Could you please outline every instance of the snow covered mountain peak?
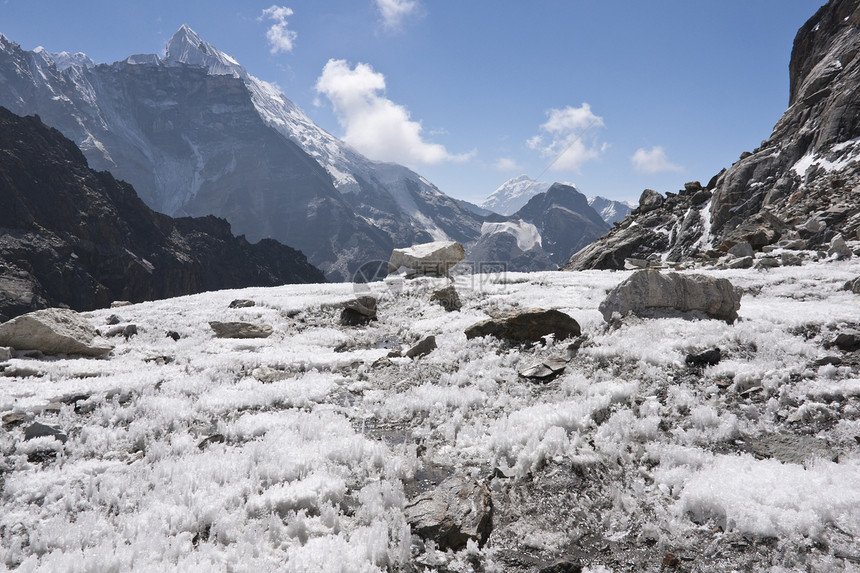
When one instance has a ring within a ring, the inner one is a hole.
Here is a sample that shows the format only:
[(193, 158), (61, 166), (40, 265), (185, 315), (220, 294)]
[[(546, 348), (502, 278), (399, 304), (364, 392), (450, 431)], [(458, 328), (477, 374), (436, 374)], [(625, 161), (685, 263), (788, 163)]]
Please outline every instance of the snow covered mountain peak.
[(165, 61), (182, 63), (207, 68), (213, 75), (230, 75), (247, 79), (248, 73), (234, 58), (219, 50), (213, 45), (202, 40), (199, 35), (186, 24), (183, 24), (168, 42), (166, 46)]
[(503, 215), (511, 215), (519, 210), (533, 197), (548, 190), (552, 183), (539, 182), (526, 175), (520, 175), (505, 182), (490, 195), (481, 205), (484, 208)]

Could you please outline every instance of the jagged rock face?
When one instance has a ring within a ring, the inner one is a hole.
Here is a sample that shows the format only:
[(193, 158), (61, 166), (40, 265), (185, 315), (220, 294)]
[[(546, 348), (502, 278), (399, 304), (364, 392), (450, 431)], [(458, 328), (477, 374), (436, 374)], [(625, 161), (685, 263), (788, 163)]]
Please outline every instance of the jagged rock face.
[(324, 277), (300, 252), (268, 239), (253, 245), (231, 234), (228, 222), (214, 217), (174, 219), (150, 210), (138, 197), (132, 187), (103, 172), (90, 170), (80, 150), (60, 133), (43, 125), (37, 117), (21, 118), (0, 107), (0, 297), (0, 313), (9, 318), (35, 309), (64, 304), (81, 311), (106, 306), (113, 300), (141, 301), (219, 289), (324, 281)]
[(110, 65), (81, 64), (43, 52), (26, 52), (0, 35), (0, 103), (20, 114), (35, 113), (80, 145), (91, 164), (133, 184), (149, 207), (174, 216), (212, 214), (226, 218), (237, 232), (254, 240), (268, 236), (300, 249), (333, 280), (348, 280), (363, 262), (386, 259), (393, 247), (448, 238), (465, 242), (479, 236), (480, 218), (403, 166), (370, 162), (316, 126), (276, 88), (249, 75), (242, 66), (184, 26), (169, 40), (165, 57), (141, 54)]
[[(624, 257), (659, 258), (675, 262), (701, 257), (713, 249), (724, 251), (744, 240), (760, 248), (780, 240), (805, 239), (808, 248), (822, 248), (837, 234), (856, 239), (860, 224), (860, 57), (860, 0), (830, 0), (800, 30), (795, 39), (790, 66), (790, 106), (777, 123), (770, 138), (752, 152), (744, 152), (735, 164), (713, 177), (704, 191), (685, 188), (678, 195), (668, 194), (662, 206), (652, 210), (637, 209), (604, 238), (573, 256), (564, 269), (623, 268)], [(809, 231), (808, 220), (816, 221), (817, 231)]]

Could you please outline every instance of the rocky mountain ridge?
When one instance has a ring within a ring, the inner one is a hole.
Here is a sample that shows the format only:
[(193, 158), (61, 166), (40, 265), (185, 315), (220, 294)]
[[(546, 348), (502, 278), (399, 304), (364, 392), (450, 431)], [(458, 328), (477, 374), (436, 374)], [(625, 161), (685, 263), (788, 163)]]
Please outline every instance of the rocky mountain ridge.
[(608, 235), (573, 256), (564, 269), (623, 268), (627, 258), (674, 263), (702, 261), (713, 263), (723, 260), (730, 248), (739, 243), (748, 243), (757, 251), (786, 247), (827, 251), (836, 236), (848, 241), (860, 238), (860, 118), (860, 19), (860, 0), (833, 0), (817, 11), (796, 35), (790, 65), (790, 106), (778, 121), (770, 137), (752, 152), (743, 152), (738, 161), (712, 178), (705, 187), (693, 181), (677, 194), (646, 191), (631, 216), (618, 224)]
[(333, 280), (349, 279), (357, 267), (369, 260), (385, 260), (393, 247), (447, 238), (467, 242), (479, 236), (481, 217), (447, 196), (421, 177), (402, 166), (370, 161), (318, 127), (275, 87), (248, 74), (236, 60), (201, 39), (185, 25), (169, 40), (164, 58), (154, 54), (134, 55), (116, 63), (95, 65), (83, 55), (52, 55), (43, 50), (26, 51), (0, 35), (0, 103), (19, 115), (36, 113), (79, 145), (92, 166), (132, 183), (148, 206), (171, 215), (218, 215), (227, 219), (236, 231), (254, 240), (269, 236), (300, 249)]
[(105, 307), (117, 300), (139, 302), (211, 290), (325, 281), (323, 275), (300, 252), (267, 238), (253, 245), (244, 238), (232, 236), (228, 222), (214, 217), (174, 219), (150, 210), (139, 198), (132, 187), (107, 173), (91, 170), (80, 150), (57, 130), (46, 127), (38, 117), (20, 117), (0, 107), (0, 313), (4, 320), (25, 312), (49, 306), (66, 305), (79, 311)]
[(602, 236), (610, 227), (591, 206), (588, 199), (573, 186), (555, 183), (544, 192), (534, 196), (511, 217), (488, 217), (482, 228), (482, 236), (469, 251), (469, 260), (477, 262), (490, 262), (504, 264), (508, 271), (523, 272), (555, 269), (566, 262), (571, 255)]

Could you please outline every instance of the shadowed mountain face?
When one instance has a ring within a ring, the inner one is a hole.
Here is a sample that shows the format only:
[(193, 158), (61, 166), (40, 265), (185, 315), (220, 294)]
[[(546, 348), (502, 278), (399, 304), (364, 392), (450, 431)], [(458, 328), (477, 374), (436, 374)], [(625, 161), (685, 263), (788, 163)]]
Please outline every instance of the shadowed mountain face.
[(497, 222), (488, 222), (484, 224), (482, 236), (469, 252), (469, 260), (477, 263), (486, 262), (504, 263), (510, 271), (533, 271), (554, 269), (568, 260), (572, 254), (596, 240), (609, 230), (609, 226), (589, 204), (587, 198), (573, 187), (565, 184), (555, 183), (544, 192), (533, 197), (511, 217), (496, 216)]
[(847, 239), (856, 237), (860, 224), (860, 206), (855, 191), (860, 185), (860, 57), (860, 0), (831, 0), (802, 26), (795, 39), (791, 57), (789, 106), (762, 147), (741, 154), (739, 161), (712, 178), (704, 190), (686, 188), (678, 194), (668, 194), (661, 205), (643, 205), (605, 237), (574, 256), (565, 269), (623, 268), (625, 258), (664, 258), (669, 261), (682, 261), (693, 258), (717, 256), (738, 242), (750, 242), (760, 247), (782, 240), (804, 240), (809, 248), (820, 248), (839, 233)]
[(43, 51), (25, 51), (0, 35), (0, 103), (19, 115), (36, 113), (79, 145), (92, 166), (132, 183), (149, 207), (174, 216), (213, 214), (228, 219), (234, 230), (254, 240), (269, 236), (301, 250), (333, 280), (349, 279), (357, 267), (369, 260), (387, 260), (393, 247), (442, 238), (471, 241), (479, 234), (480, 218), (403, 166), (371, 162), (316, 126), (275, 87), (249, 75), (242, 66), (184, 26), (169, 40), (165, 57), (139, 55), (108, 65), (58, 57)]
[(220, 289), (325, 281), (321, 272), (307, 262), (304, 254), (269, 239), (251, 245), (245, 238), (232, 236), (228, 222), (214, 217), (174, 219), (151, 210), (139, 198), (132, 187), (107, 173), (90, 170), (81, 151), (58, 131), (45, 126), (38, 117), (20, 117), (0, 107), (0, 314), (7, 318), (42, 307), (65, 305), (80, 311), (107, 306), (112, 300), (142, 301)]

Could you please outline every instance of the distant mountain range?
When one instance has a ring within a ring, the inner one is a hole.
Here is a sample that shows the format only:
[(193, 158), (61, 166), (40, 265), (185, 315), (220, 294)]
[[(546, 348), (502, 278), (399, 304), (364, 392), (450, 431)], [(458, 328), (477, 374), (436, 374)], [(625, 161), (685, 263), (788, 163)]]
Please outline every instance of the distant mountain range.
[(419, 175), (400, 165), (370, 161), (317, 126), (273, 85), (251, 76), (240, 64), (184, 26), (167, 43), (165, 56), (134, 55), (113, 64), (95, 64), (83, 54), (51, 54), (42, 49), (26, 51), (0, 34), (0, 103), (19, 115), (36, 114), (79, 145), (90, 164), (132, 184), (149, 207), (170, 215), (215, 215), (226, 218), (236, 231), (255, 241), (268, 236), (299, 249), (332, 280), (348, 280), (359, 266), (370, 260), (387, 260), (392, 248), (444, 238), (469, 243), (479, 237), (483, 217), (461, 202), (449, 197)]
[[(484, 209), (503, 215), (512, 215), (527, 204), (534, 197), (546, 191), (554, 184), (550, 183), (537, 181), (526, 175), (520, 175), (505, 182), (490, 195), (481, 205)], [(588, 202), (608, 224), (623, 220), (633, 207), (626, 203), (597, 196), (588, 198)], [(571, 183), (562, 183), (575, 189), (577, 187)]]
[(468, 259), (479, 264), (488, 262), (503, 263), (508, 270), (524, 272), (554, 269), (567, 262), (573, 254), (605, 234), (611, 227), (589, 203), (588, 199), (573, 186), (557, 183), (549, 186), (545, 191), (532, 196), (524, 206), (511, 216), (488, 217), (488, 221), (483, 224), (481, 237), (469, 250)]
[(92, 170), (75, 144), (34, 116), (22, 118), (0, 107), (0, 321), (40, 308), (65, 305), (80, 311), (104, 307), (117, 299), (138, 302), (211, 290), (324, 281), (323, 273), (311, 265), (303, 254), (268, 238), (255, 244), (231, 234), (228, 222), (212, 217), (174, 219), (149, 209), (130, 186), (106, 173)]

